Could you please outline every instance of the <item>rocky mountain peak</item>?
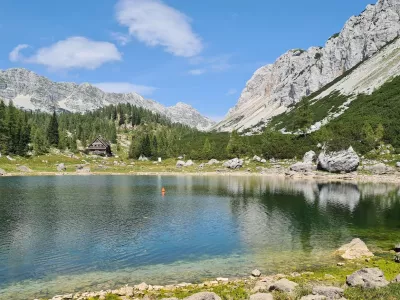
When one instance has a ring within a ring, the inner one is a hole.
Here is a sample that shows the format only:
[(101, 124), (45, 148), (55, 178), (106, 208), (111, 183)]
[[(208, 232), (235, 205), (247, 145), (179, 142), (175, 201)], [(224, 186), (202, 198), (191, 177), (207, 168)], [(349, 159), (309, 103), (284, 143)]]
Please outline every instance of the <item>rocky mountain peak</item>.
[(222, 131), (241, 130), (252, 127), (261, 122), (266, 122), (274, 116), (286, 112), (290, 105), (297, 102), (303, 97), (313, 93), (358, 64), (376, 53), (400, 35), (400, 0), (379, 0), (376, 5), (368, 5), (360, 15), (351, 17), (345, 24), (341, 32), (333, 35), (327, 41), (324, 47), (311, 47), (307, 50), (295, 49), (290, 50), (277, 59), (276, 62), (258, 69), (247, 83), (235, 107), (229, 110), (227, 117), (214, 128)]
[(183, 103), (179, 103), (173, 107), (167, 107), (152, 100), (147, 99), (136, 93), (107, 93), (89, 83), (84, 83), (80, 84), (63, 82), (57, 83), (26, 69), (20, 68), (12, 68), (14, 69), (0, 70), (0, 81), (7, 83), (7, 88), (0, 91), (0, 98), (8, 101), (12, 99), (16, 106), (26, 109), (52, 112), (54, 108), (61, 110), (73, 112), (83, 112), (93, 110), (108, 105), (122, 103), (127, 103), (148, 109), (154, 112), (170, 118), (172, 122), (180, 123), (203, 130), (209, 130), (215, 123), (202, 115), (192, 107)]

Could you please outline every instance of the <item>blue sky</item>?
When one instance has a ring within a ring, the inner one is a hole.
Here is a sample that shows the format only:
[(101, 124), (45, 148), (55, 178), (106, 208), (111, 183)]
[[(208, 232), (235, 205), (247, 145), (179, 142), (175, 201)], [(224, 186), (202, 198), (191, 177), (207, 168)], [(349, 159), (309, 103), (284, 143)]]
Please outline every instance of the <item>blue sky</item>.
[(216, 119), (223, 117), (231, 107), (235, 105), (245, 84), (257, 68), (265, 64), (274, 62), (280, 55), (292, 48), (307, 48), (311, 46), (322, 46), (333, 33), (339, 32), (348, 18), (353, 15), (358, 15), (373, 0), (338, 0), (332, 1), (310, 0), (282, 0), (278, 1), (256, 0), (97, 0), (39, 0), (35, 1), (17, 0), (2, 0), (0, 11), (0, 69), (23, 67), (56, 81), (89, 82), (109, 91), (125, 92), (136, 91), (167, 106), (181, 101), (192, 105), (202, 113)]

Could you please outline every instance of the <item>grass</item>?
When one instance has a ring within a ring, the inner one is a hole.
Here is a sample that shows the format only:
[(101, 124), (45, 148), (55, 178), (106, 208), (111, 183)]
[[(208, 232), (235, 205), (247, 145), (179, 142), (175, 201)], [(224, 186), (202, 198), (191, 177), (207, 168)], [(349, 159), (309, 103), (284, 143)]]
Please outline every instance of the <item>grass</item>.
[(400, 284), (392, 284), (386, 287), (378, 289), (373, 289), (367, 290), (359, 288), (350, 288), (345, 290), (345, 298), (352, 300), (396, 300), (400, 299)]

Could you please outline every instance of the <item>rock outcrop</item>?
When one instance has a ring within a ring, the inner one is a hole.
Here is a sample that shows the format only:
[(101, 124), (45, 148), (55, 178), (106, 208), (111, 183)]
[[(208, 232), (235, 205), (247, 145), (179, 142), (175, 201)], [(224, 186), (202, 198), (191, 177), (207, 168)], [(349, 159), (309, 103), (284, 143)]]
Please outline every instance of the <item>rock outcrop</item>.
[(224, 167), (232, 169), (238, 169), (242, 167), (244, 163), (243, 159), (235, 158), (230, 160), (229, 160), (224, 163), (223, 164)]
[(344, 150), (336, 152), (328, 152), (324, 151), (319, 154), (317, 163), (318, 169), (326, 171), (333, 173), (347, 173), (351, 172), (356, 171), (359, 165), (360, 161), (359, 157), (351, 146), (348, 150)]
[(170, 108), (152, 100), (147, 99), (136, 93), (107, 93), (93, 85), (86, 83), (81, 84), (60, 82), (60, 83), (53, 82), (46, 78), (28, 70), (20, 68), (15, 68), (2, 71), (0, 69), (0, 81), (7, 83), (7, 88), (0, 91), (0, 98), (7, 101), (12, 99), (16, 106), (29, 110), (40, 110), (50, 112), (55, 108), (61, 111), (78, 112), (82, 112), (89, 111), (110, 105), (115, 105), (121, 103), (127, 103), (150, 110), (168, 118), (173, 122), (184, 124), (202, 130), (207, 130), (213, 126), (215, 122), (203, 116), (191, 106), (180, 102)]
[(324, 47), (312, 47), (307, 50), (296, 49), (289, 51), (277, 59), (276, 63), (259, 68), (247, 83), (235, 107), (231, 109), (225, 119), (214, 127), (221, 131), (230, 131), (234, 129), (240, 130), (254, 126), (261, 121), (266, 121), (274, 116), (285, 112), (291, 104), (298, 102), (301, 98), (315, 92), (361, 62), (372, 56), (390, 42), (399, 36), (400, 30), (400, 2), (396, 0), (379, 0), (376, 5), (368, 5), (360, 15), (351, 17), (346, 23), (340, 33), (333, 35), (326, 43)]
[(341, 258), (349, 260), (358, 259), (364, 257), (371, 257), (375, 256), (373, 254), (362, 240), (358, 238), (355, 239), (354, 239), (348, 244), (344, 245), (337, 250), (337, 253), (341, 254)]
[(221, 300), (221, 298), (216, 294), (212, 292), (199, 292), (201, 293), (197, 293), (188, 297), (184, 298), (184, 300)]
[(355, 272), (347, 277), (346, 283), (351, 287), (360, 287), (370, 289), (384, 287), (388, 285), (389, 283), (384, 276), (383, 272), (378, 268), (365, 268)]

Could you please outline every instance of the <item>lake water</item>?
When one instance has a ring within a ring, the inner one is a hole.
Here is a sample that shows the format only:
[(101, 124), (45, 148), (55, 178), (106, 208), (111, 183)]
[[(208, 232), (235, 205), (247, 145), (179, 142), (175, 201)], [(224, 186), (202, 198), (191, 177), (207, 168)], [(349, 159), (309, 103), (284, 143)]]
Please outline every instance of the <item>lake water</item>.
[[(355, 236), (364, 239), (371, 248), (388, 248), (400, 240), (400, 191), (398, 186), (389, 184), (364, 184), (318, 183), (311, 181), (297, 181), (266, 177), (176, 176), (55, 176), (51, 177), (0, 177), (0, 299), (22, 299), (51, 296), (59, 293), (86, 290), (98, 290), (145, 281), (152, 284), (162, 284), (199, 281), (220, 276), (246, 276), (256, 267), (266, 273), (302, 270), (329, 263), (334, 259), (332, 252)], [(166, 196), (161, 196), (161, 187), (166, 187)]]

